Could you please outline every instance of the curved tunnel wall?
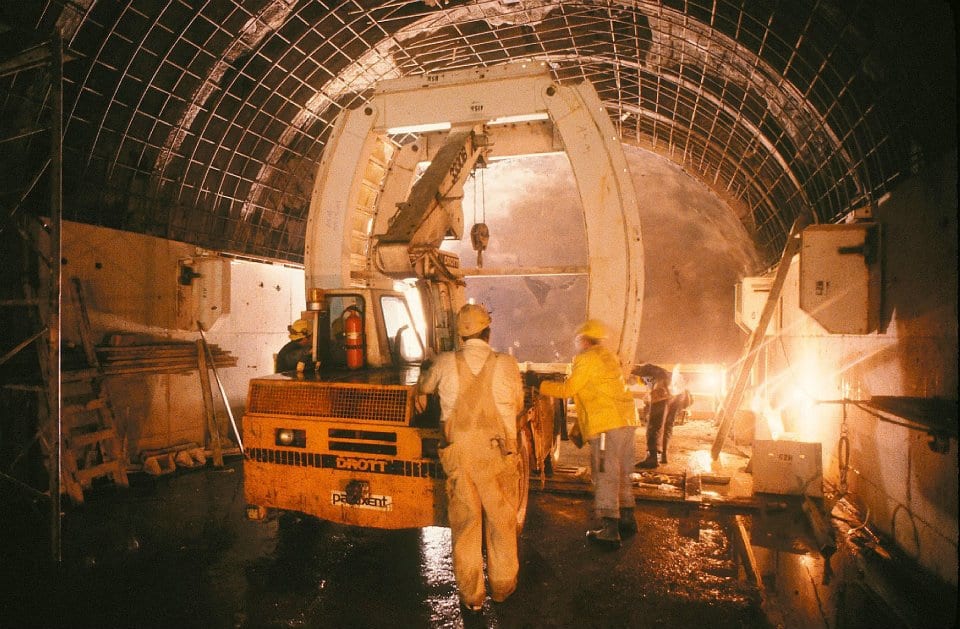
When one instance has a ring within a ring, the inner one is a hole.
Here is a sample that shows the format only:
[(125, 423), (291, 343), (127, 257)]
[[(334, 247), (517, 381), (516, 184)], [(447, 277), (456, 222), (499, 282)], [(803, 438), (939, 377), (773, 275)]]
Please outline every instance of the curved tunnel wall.
[[(46, 161), (51, 150), (45, 133), (51, 92), (42, 62), (10, 63), (16, 53), (60, 33), (67, 49), (64, 70), (64, 212), (67, 219), (198, 244), (207, 248), (297, 262), (302, 261), (307, 214), (316, 164), (337, 113), (361, 99), (377, 79), (529, 59), (547, 62), (556, 81), (591, 80), (622, 139), (663, 155), (722, 197), (750, 234), (766, 263), (775, 260), (794, 216), (811, 210), (820, 221), (834, 221), (860, 205), (876, 206), (877, 215), (900, 230), (900, 274), (886, 278), (905, 314), (932, 299), (936, 308), (913, 318), (902, 336), (947, 349), (943, 355), (898, 347), (899, 335), (869, 343), (891, 342), (890, 372), (904, 379), (879, 379), (888, 395), (956, 395), (956, 282), (946, 289), (940, 272), (913, 283), (913, 247), (929, 247), (929, 234), (945, 238), (944, 258), (956, 268), (956, 199), (896, 194), (929, 176), (944, 182), (942, 168), (956, 174), (956, 24), (950, 3), (932, 0), (907, 3), (899, 0), (746, 2), (740, 0), (480, 1), (232, 0), (150, 2), (138, 0), (38, 0), (0, 3), (0, 172), (4, 173), (0, 201), (5, 216), (48, 212)], [(911, 530), (900, 519), (906, 514), (939, 541), (916, 553), (920, 561), (947, 559), (940, 573), (956, 580), (956, 503), (931, 506), (943, 497), (927, 488), (944, 468), (955, 482), (956, 439), (947, 455), (928, 452), (921, 433), (913, 432), (909, 456), (864, 477), (864, 501), (887, 514), (891, 534)], [(903, 434), (878, 437), (870, 418), (856, 418), (868, 441), (903, 453)], [(824, 351), (824, 361), (840, 355)]]
[[(775, 259), (795, 215), (812, 210), (822, 222), (836, 219), (853, 207), (872, 204), (900, 179), (922, 170), (931, 157), (955, 142), (955, 71), (947, 4), (932, 1), (909, 7), (897, 2), (832, 3), (646, 2), (402, 2), (365, 6), (350, 2), (221, 0), (203, 3), (80, 2), (66, 6), (51, 0), (5, 7), (0, 26), (29, 41), (63, 33), (70, 60), (65, 67), (67, 218), (182, 240), (211, 248), (300, 262), (314, 167), (337, 112), (356, 101), (379, 78), (529, 59), (547, 61), (557, 80), (590, 79), (623, 139), (663, 154), (724, 197), (753, 236), (766, 261)], [(0, 105), (9, 136), (32, 123), (47, 94), (34, 69), (2, 76), (0, 87), (14, 95)], [(4, 164), (21, 185), (4, 192), (2, 202), (17, 200), (43, 163), (44, 143), (30, 135), (18, 140)]]

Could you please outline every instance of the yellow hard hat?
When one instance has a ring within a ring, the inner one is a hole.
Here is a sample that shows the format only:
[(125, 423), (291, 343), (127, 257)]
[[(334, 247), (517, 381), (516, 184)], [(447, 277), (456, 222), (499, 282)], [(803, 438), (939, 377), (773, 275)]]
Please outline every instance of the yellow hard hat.
[(460, 310), (457, 317), (457, 330), (459, 335), (463, 337), (473, 336), (491, 325), (491, 318), (488, 312), (482, 305), (472, 304), (466, 304)]
[(606, 326), (596, 319), (589, 319), (580, 326), (576, 332), (576, 336), (581, 336), (590, 338), (596, 340), (601, 340), (607, 338), (608, 334)]
[(299, 319), (288, 327), (289, 336), (290, 340), (298, 340), (312, 336), (312, 324), (308, 321), (303, 319)]

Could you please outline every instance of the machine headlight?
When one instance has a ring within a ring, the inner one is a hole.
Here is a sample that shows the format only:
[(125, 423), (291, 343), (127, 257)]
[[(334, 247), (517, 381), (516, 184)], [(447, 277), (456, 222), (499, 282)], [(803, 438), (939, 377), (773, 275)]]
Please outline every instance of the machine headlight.
[(296, 429), (278, 428), (275, 433), (275, 444), (278, 446), (304, 448), (306, 445), (306, 435), (305, 430)]

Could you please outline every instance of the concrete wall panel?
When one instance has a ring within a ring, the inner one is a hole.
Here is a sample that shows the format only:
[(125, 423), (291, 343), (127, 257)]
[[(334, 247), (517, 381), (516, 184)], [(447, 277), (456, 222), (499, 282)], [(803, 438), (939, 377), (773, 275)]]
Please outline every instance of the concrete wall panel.
[(804, 438), (819, 440), (823, 445), (825, 478), (837, 485), (841, 481), (841, 460), (838, 445), (845, 420), (851, 446), (847, 476), (849, 497), (869, 514), (870, 525), (895, 540), (904, 551), (949, 583), (957, 584), (958, 482), (960, 471), (956, 438), (949, 439), (947, 453), (935, 452), (930, 446), (931, 437), (926, 430), (903, 426), (915, 422), (881, 412), (884, 419), (854, 403), (838, 404), (842, 398), (866, 402), (873, 396), (957, 399), (957, 226), (956, 157), (954, 153), (927, 177), (906, 182), (881, 204), (875, 218), (883, 226), (883, 301), (880, 332), (866, 335), (830, 335), (798, 307), (798, 268), (795, 260), (782, 295), (782, 334), (766, 346), (762, 362), (772, 407), (780, 410), (786, 429)]
[[(78, 277), (83, 285), (95, 343), (112, 334), (136, 335), (140, 339), (195, 341), (200, 337), (198, 330), (176, 330), (178, 320), (178, 261), (199, 255), (195, 247), (187, 244), (75, 223), (64, 223), (63, 235), (64, 278)], [(303, 270), (288, 266), (224, 258), (229, 267), (228, 304), (223, 304), (223, 312), (205, 333), (208, 343), (217, 345), (237, 358), (237, 366), (217, 370), (238, 424), (242, 415), (249, 378), (273, 372), (273, 356), (287, 340), (286, 326), (305, 308)], [(131, 462), (139, 462), (139, 452), (189, 441), (204, 445), (205, 427), (201, 385), (197, 370), (184, 374), (140, 374), (107, 377), (107, 388)], [(222, 439), (227, 439), (232, 429), (215, 380), (211, 372), (211, 386)], [(80, 344), (75, 311), (65, 306), (63, 326), (64, 343)], [(179, 296), (183, 308), (183, 290)]]

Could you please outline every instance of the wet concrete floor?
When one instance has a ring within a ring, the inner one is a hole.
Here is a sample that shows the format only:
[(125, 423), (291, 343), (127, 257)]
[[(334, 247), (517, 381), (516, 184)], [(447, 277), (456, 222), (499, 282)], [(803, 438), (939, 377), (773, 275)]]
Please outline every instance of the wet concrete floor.
[[(734, 511), (639, 499), (636, 512), (641, 532), (613, 553), (589, 545), (583, 532), (593, 519), (589, 492), (546, 493), (533, 489), (522, 539), (519, 590), (503, 604), (486, 603), (480, 617), (462, 617), (452, 574), (449, 530), (441, 528), (397, 531), (363, 530), (286, 515), (259, 523), (246, 520), (241, 459), (233, 458), (222, 468), (208, 467), (156, 477), (133, 473), (130, 488), (97, 487), (80, 507), (67, 505), (63, 519), (62, 562), (53, 564), (43, 546), (49, 538), (49, 519), (42, 513), (45, 499), (0, 482), (0, 629), (45, 627), (202, 628), (376, 627), (633, 628), (663, 627), (859, 629), (957, 627), (957, 590), (898, 572), (905, 562), (892, 558), (860, 523), (862, 516), (834, 512), (838, 551), (829, 558), (818, 552), (798, 502), (784, 498), (736, 520)], [(744, 551), (735, 552), (737, 523), (747, 528), (758, 579), (746, 578)], [(580, 453), (566, 452), (566, 460), (575, 464)]]
[[(683, 530), (683, 517), (666, 506), (646, 505), (637, 510), (641, 533), (615, 552), (598, 550), (584, 539), (584, 530), (592, 517), (589, 497), (532, 493), (527, 523), (521, 539), (521, 571), (518, 591), (502, 605), (488, 600), (480, 617), (461, 617), (451, 566), (449, 530), (441, 528), (397, 531), (364, 530), (285, 516), (261, 524), (245, 520), (240, 460), (232, 460), (223, 469), (206, 468), (158, 478), (133, 475), (131, 489), (95, 491), (82, 506), (68, 509), (63, 521), (63, 561), (56, 571), (23, 546), (4, 545), (0, 626), (19, 627), (463, 627), (683, 627), (709, 625), (713, 627), (767, 627), (758, 589), (740, 577), (724, 523), (703, 517), (694, 536)], [(41, 517), (23, 533), (37, 541), (47, 534)]]

